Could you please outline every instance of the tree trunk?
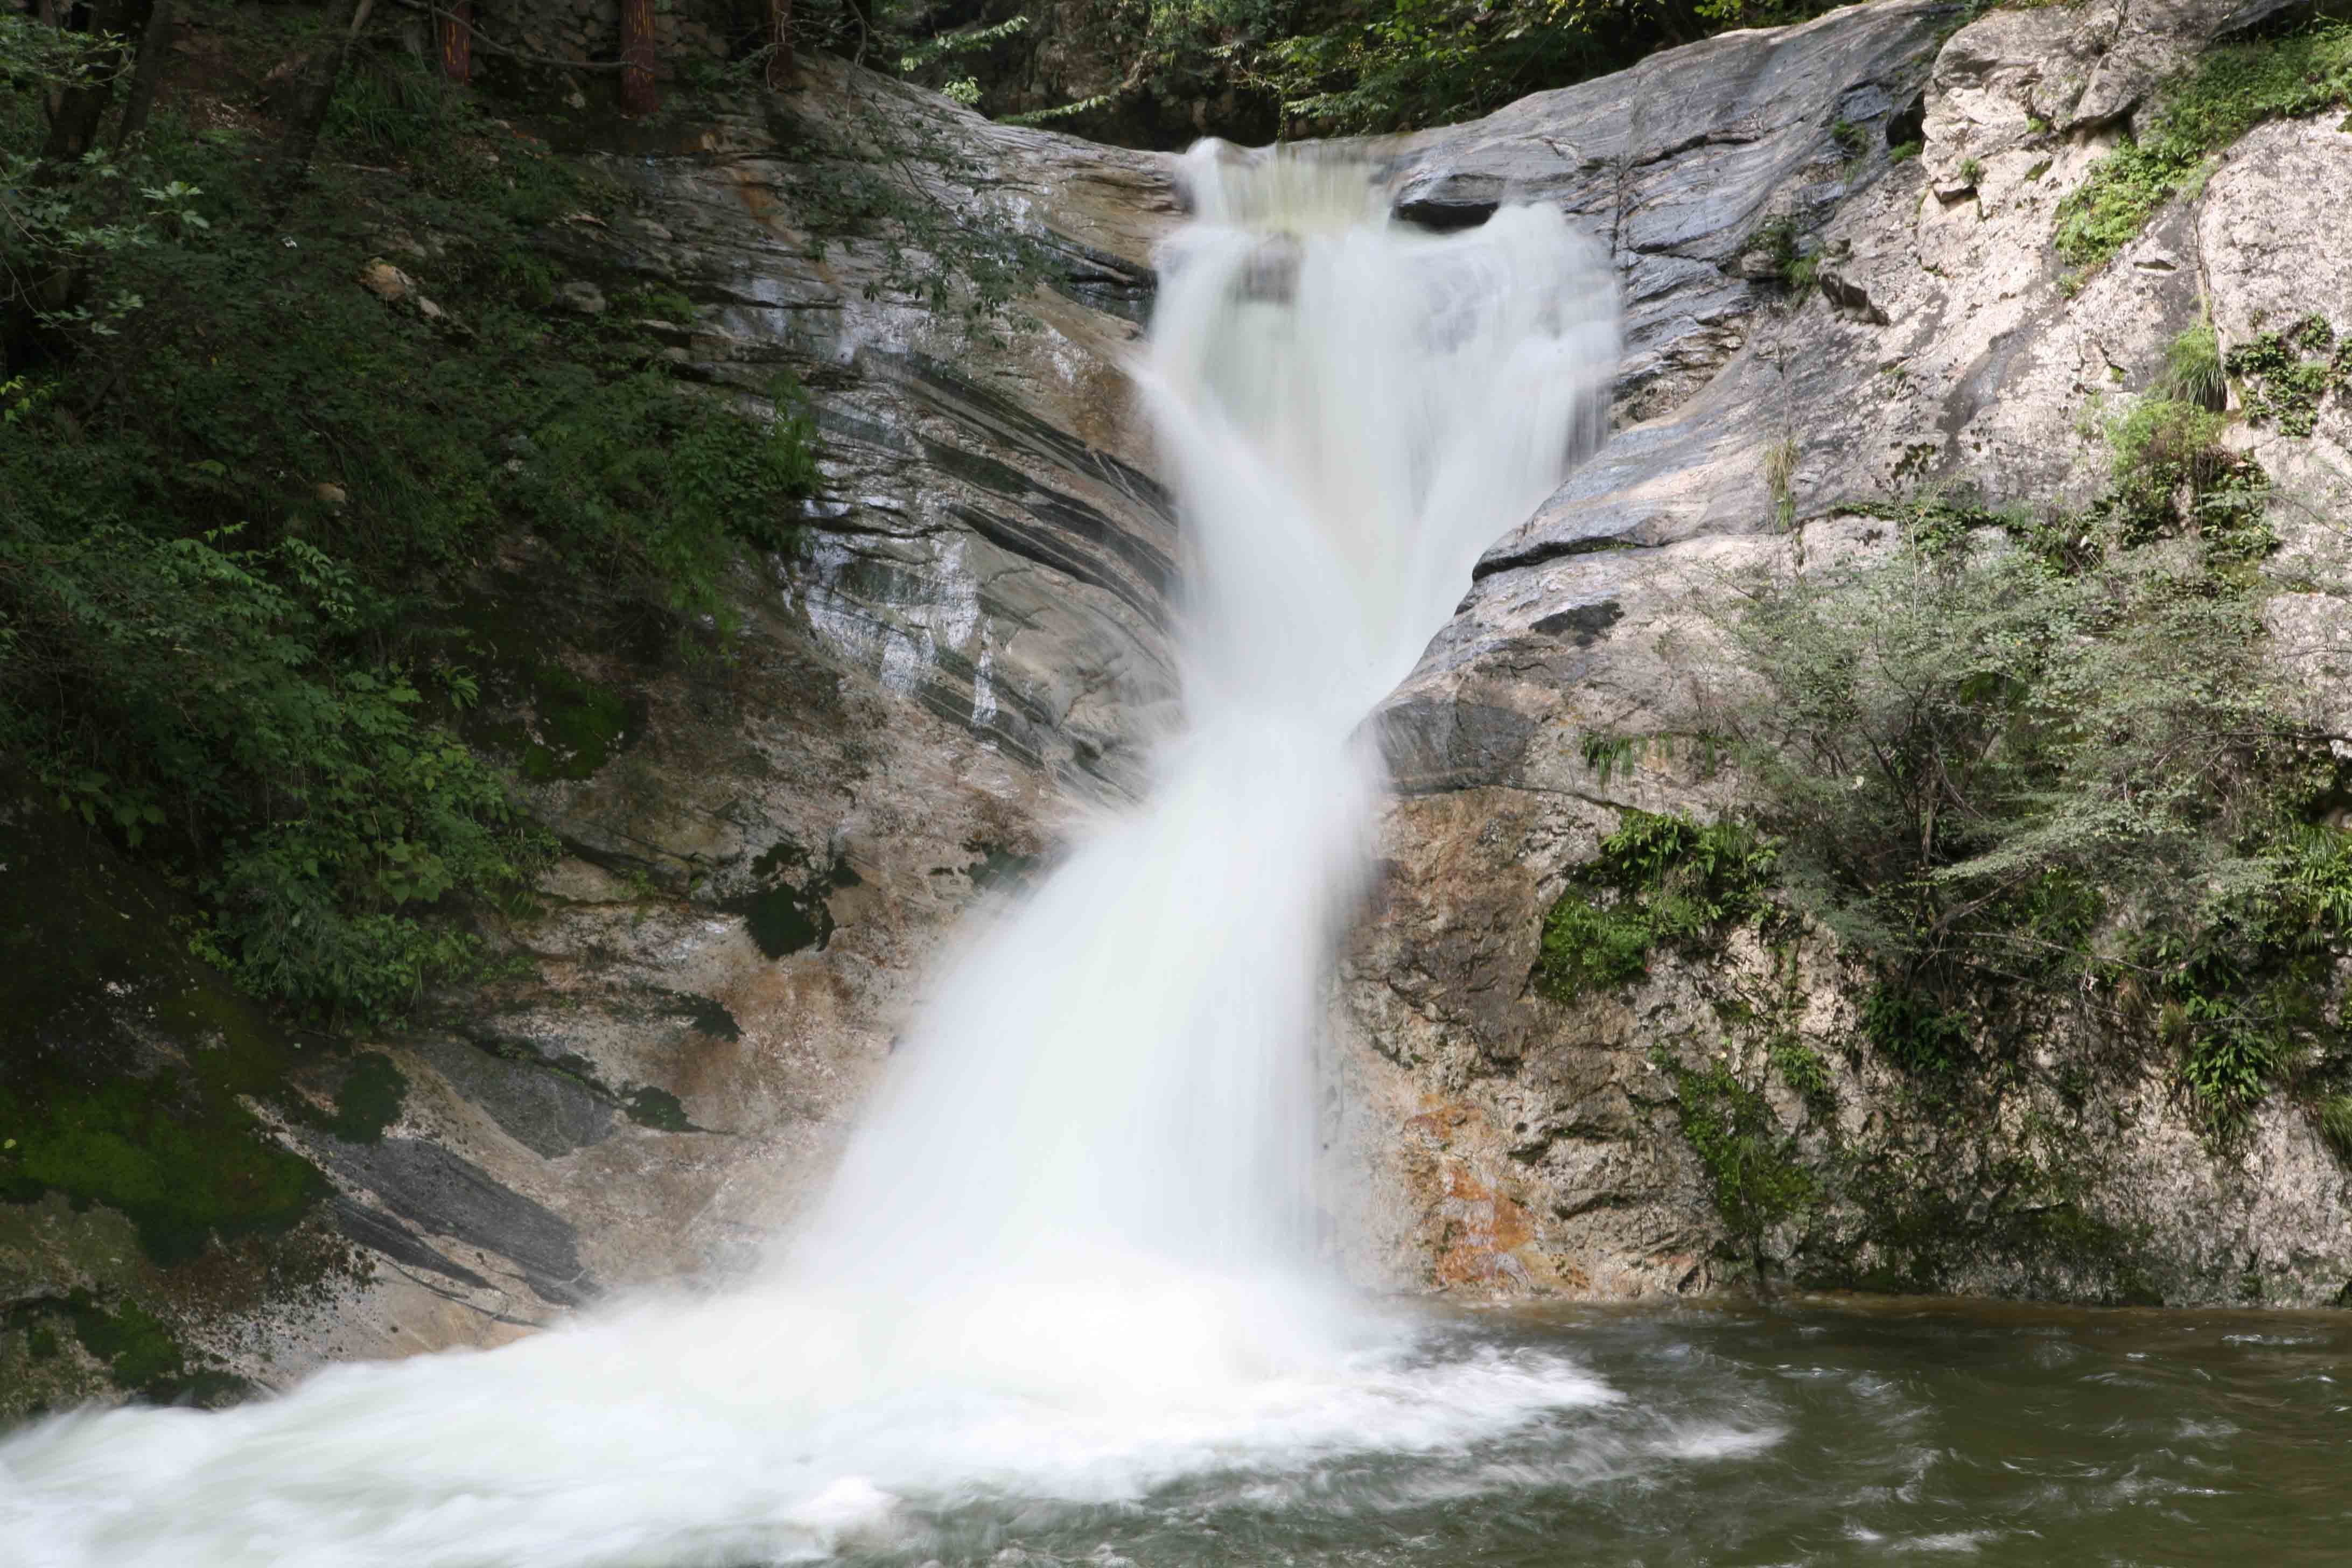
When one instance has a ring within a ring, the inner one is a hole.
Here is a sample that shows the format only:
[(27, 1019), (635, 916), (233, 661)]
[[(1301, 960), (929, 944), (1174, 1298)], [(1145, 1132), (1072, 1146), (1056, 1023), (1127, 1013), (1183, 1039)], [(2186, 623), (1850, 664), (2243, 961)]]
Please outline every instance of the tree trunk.
[(164, 69), (165, 58), (174, 21), (175, 0), (154, 0), (142, 32), (128, 99), (111, 145), (118, 151), (131, 144), (143, 131)]
[(324, 30), (325, 42), (309, 63), (288, 129), (269, 180), (275, 190), (271, 208), (272, 220), (282, 216), (304, 180), (352, 47), (371, 14), (373, 0), (337, 0)]
[(653, 0), (620, 0), (621, 107), (625, 114), (635, 116), (650, 114), (659, 108), (659, 91), (655, 79), (656, 46)]
[(442, 69), (448, 82), (462, 86), (468, 82), (470, 70), (472, 0), (445, 0), (444, 5), (435, 12)]
[[(113, 93), (115, 77), (119, 74), (120, 49), (100, 62), (91, 82), (65, 90), (53, 113), (41, 157), (52, 168), (78, 161), (97, 144), (99, 127)], [(117, 34), (143, 23), (144, 17), (128, 16), (123, 0), (98, 0), (89, 10), (89, 29), (92, 35)]]
[(794, 58), (791, 30), (793, 12), (792, 0), (768, 0), (772, 49), (765, 69), (766, 85), (771, 89), (780, 90), (784, 88), (793, 68)]
[[(63, 26), (65, 18), (58, 9), (58, 0), (37, 0), (37, 19), (41, 24), (54, 28)], [(53, 88), (44, 95), (44, 113), (53, 121), (62, 106), (64, 95), (62, 89)]]

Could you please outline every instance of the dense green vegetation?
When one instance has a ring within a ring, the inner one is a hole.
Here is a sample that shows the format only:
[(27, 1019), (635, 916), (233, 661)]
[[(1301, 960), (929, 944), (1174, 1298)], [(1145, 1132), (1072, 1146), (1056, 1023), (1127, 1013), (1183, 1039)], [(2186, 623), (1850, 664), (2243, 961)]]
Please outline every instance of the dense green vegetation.
[(2213, 155), (2265, 120), (2309, 113), (2352, 99), (2352, 24), (2322, 21), (2285, 37), (2231, 45), (2206, 52), (2189, 74), (2167, 89), (2143, 135), (2109, 153), (2059, 208), (2056, 247), (2063, 258), (2079, 266), (2097, 266), (2111, 258), (2175, 195), (2200, 186)]
[[(541, 237), (557, 219), (611, 211), (619, 196), (401, 56), (364, 58), (344, 76), (309, 177), (295, 182), (256, 129), (200, 128), (168, 98), (133, 137), (102, 118), (98, 152), (64, 161), (46, 148), (46, 93), (123, 73), (108, 43), (8, 17), (0, 26), (0, 748), (26, 786), (172, 874), (203, 902), (191, 944), (257, 994), (332, 1017), (396, 1013), (434, 976), (470, 973), (482, 961), (463, 907), (518, 897), (548, 846), (517, 806), (506, 760), (467, 745), (456, 727), (480, 693), (487, 649), (469, 634), (465, 603), (479, 564), (518, 546), (688, 626), (725, 614), (724, 576), (740, 552), (781, 544), (793, 500), (813, 483), (812, 439), (792, 387), (772, 388), (773, 413), (674, 382), (640, 319), (690, 310), (684, 301), (622, 299), (600, 315), (562, 310), (560, 264)], [(260, 64), (287, 41), (260, 16), (250, 38)]]
[[(2333, 968), (2352, 938), (2352, 835), (2336, 825), (2352, 773), (2305, 724), (2265, 641), (2257, 563), (2274, 548), (2266, 478), (2221, 443), (2222, 418), (2201, 403), (2157, 393), (2108, 420), (2114, 488), (2087, 512), (1990, 515), (1927, 499), (1888, 514), (1898, 537), (1885, 555), (1760, 583), (1726, 628), (1759, 689), (1718, 702), (1715, 721), (1758, 787), (1762, 824), (1781, 840), (1780, 871), (1796, 899), (1881, 973), (1860, 1010), (1861, 1034), (1882, 1056), (1917, 1075), (1989, 1064), (2055, 1019), (2084, 1009), (2173, 1053), (2179, 1083), (2221, 1132), (2283, 1082), (2325, 1088), (2352, 1066)], [(2164, 389), (2210, 395), (2210, 337), (2194, 333), (2175, 350)]]
[[(1022, 119), (1052, 121), (1067, 130), (1162, 145), (1181, 145), (1204, 128), (1195, 111), (1214, 105), (1212, 131), (1242, 140), (1417, 128), (1476, 116), (1528, 93), (1607, 74), (1657, 50), (1730, 29), (1799, 21), (1835, 8), (1822, 0), (1649, 0), (1603, 5), (1582, 0), (1109, 0), (1087, 19), (1088, 45), (1118, 68), (1096, 92), (1076, 101), (1038, 107)], [(856, 36), (855, 17), (866, 15), (921, 45), (894, 52), (910, 61), (919, 80), (961, 91), (982, 109), (996, 109), (984, 80), (1034, 42), (1016, 27), (1024, 9), (1007, 1), (864, 10), (844, 3), (812, 13), (833, 21), (823, 35), (830, 42)], [(940, 37), (971, 40), (987, 49), (939, 53)]]

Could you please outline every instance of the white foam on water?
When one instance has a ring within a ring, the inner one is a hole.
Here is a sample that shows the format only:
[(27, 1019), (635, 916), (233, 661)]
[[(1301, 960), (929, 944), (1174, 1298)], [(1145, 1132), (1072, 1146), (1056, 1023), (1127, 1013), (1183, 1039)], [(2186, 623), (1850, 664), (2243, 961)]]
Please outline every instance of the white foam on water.
[[(992, 1498), (1118, 1503), (1190, 1476), (1295, 1472), (1347, 1454), (1446, 1456), (1613, 1395), (1563, 1357), (1442, 1342), (1349, 1300), (1313, 1268), (1311, 1047), (1328, 959), (1363, 881), (1380, 769), (1362, 721), (1443, 624), (1481, 549), (1526, 517), (1601, 430), (1616, 353), (1615, 296), (1605, 259), (1552, 211), (1507, 207), (1477, 231), (1439, 238), (1391, 226), (1367, 169), (1335, 158), (1244, 155), (1211, 143), (1184, 163), (1199, 216), (1167, 250), (1152, 339), (1136, 375), (1182, 508), (1187, 728), (1159, 759), (1145, 804), (1103, 827), (946, 973), (815, 1213), (761, 1276), (717, 1296), (639, 1298), (500, 1351), (331, 1368), (281, 1396), (218, 1414), (136, 1409), (52, 1418), (0, 1441), (0, 1540), (26, 1568), (673, 1568), (811, 1557), (919, 1539), (927, 1515)], [(1688, 1440), (1709, 1453), (1770, 1439), (1712, 1432)]]

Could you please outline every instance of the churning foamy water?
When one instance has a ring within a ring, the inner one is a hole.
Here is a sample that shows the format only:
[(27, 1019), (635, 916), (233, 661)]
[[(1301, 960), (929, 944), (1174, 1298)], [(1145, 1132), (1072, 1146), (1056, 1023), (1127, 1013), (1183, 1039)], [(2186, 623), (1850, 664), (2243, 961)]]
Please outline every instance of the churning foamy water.
[(1553, 211), (1507, 207), (1478, 230), (1442, 238), (1394, 226), (1366, 168), (1330, 158), (1244, 156), (1210, 144), (1184, 163), (1198, 216), (1164, 254), (1159, 313), (1136, 379), (1183, 510), (1187, 730), (1164, 751), (1143, 805), (1101, 830), (947, 975), (819, 1207), (763, 1277), (713, 1298), (636, 1300), (500, 1351), (330, 1369), (283, 1396), (220, 1414), (139, 1409), (54, 1418), (0, 1443), (0, 1557), (39, 1567), (719, 1565), (921, 1546), (932, 1521), (979, 1499), (1118, 1505), (1189, 1477), (1294, 1474), (1338, 1457), (1438, 1455), (1614, 1395), (1555, 1352), (1441, 1345), (1349, 1301), (1313, 1270), (1311, 1047), (1325, 967), (1362, 877), (1379, 772), (1360, 725), (1444, 619), (1481, 548), (1528, 514), (1601, 430), (1616, 356), (1614, 297), (1605, 261)]

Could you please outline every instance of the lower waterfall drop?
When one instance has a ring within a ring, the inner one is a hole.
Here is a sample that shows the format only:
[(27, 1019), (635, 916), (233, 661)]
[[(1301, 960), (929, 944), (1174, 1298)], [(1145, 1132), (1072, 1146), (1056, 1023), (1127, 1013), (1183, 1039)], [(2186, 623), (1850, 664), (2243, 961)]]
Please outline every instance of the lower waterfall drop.
[(974, 1509), (1128, 1507), (1168, 1486), (1247, 1476), (1258, 1486), (1339, 1458), (1439, 1455), (1614, 1394), (1556, 1352), (1433, 1348), (1419, 1329), (1350, 1300), (1316, 1263), (1311, 1063), (1327, 968), (1365, 877), (1381, 771), (1365, 721), (1444, 622), (1481, 550), (1528, 516), (1603, 431), (1616, 361), (1616, 301), (1608, 260), (1552, 210), (1506, 206), (1478, 229), (1441, 237), (1392, 223), (1370, 168), (1335, 156), (1244, 154), (1211, 142), (1181, 164), (1196, 215), (1161, 257), (1161, 295), (1137, 383), (1179, 500), (1187, 561), (1180, 636), (1187, 726), (1157, 760), (1144, 802), (1101, 830), (951, 965), (852, 1141), (828, 1194), (761, 1275), (713, 1295), (639, 1297), (499, 1351), (329, 1368), (283, 1395), (219, 1413), (139, 1408), (56, 1416), (0, 1440), (0, 1541), (26, 1568), (563, 1568), (740, 1564), (870, 1552), (895, 1561), (992, 1556), (1001, 1525)]

